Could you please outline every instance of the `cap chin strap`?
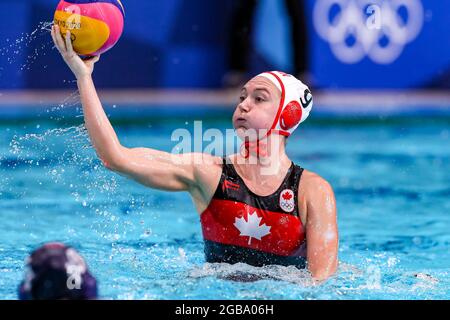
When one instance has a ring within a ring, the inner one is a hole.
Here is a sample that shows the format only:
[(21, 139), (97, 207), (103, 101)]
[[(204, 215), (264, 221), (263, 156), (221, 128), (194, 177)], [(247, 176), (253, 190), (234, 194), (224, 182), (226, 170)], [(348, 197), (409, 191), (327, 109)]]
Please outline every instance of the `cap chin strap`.
[(243, 155), (245, 159), (249, 158), (252, 152), (256, 154), (257, 158), (260, 158), (260, 156), (266, 156), (267, 154), (267, 147), (260, 143), (260, 139), (255, 140), (257, 141), (252, 142), (248, 141), (248, 140), (243, 143), (244, 151), (245, 151), (244, 155)]

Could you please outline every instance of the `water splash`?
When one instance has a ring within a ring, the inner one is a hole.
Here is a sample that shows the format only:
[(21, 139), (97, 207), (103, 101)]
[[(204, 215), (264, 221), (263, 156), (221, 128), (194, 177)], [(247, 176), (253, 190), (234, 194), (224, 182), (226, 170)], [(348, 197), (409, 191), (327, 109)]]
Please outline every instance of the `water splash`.
[[(27, 56), (24, 63), (19, 66), (20, 71), (30, 70), (31, 66), (36, 62), (39, 57), (47, 54), (49, 48), (53, 48), (53, 42), (49, 36), (53, 22), (44, 21), (39, 23), (35, 29), (29, 33), (21, 33), (19, 37), (16, 40), (6, 39), (6, 45), (0, 49), (0, 57), (6, 57), (6, 61), (9, 65), (16, 63), (19, 57), (25, 49), (32, 48), (32, 52)], [(48, 40), (42, 42), (42, 37), (47, 36)], [(46, 69), (47, 65), (42, 67)]]
[(206, 263), (200, 267), (196, 267), (189, 271), (188, 276), (192, 278), (215, 277), (220, 279), (241, 282), (253, 282), (263, 280), (274, 280), (283, 281), (303, 286), (304, 287), (314, 286), (315, 284), (308, 271), (299, 269), (293, 266), (287, 266), (271, 265), (260, 267), (256, 267), (243, 263), (232, 264), (222, 263)]
[[(3, 168), (9, 171), (15, 171), (19, 169), (24, 172), (44, 172), (44, 176), (36, 180), (37, 186), (29, 185), (24, 188), (24, 194), (31, 193), (45, 185), (48, 190), (54, 189), (71, 196), (74, 202), (79, 205), (80, 211), (94, 214), (99, 218), (89, 227), (102, 238), (111, 242), (116, 242), (126, 237), (128, 232), (135, 231), (141, 234), (149, 230), (147, 226), (139, 224), (135, 225), (128, 223), (126, 216), (130, 214), (142, 214), (148, 206), (148, 199), (143, 195), (135, 195), (121, 191), (125, 178), (122, 178), (106, 169), (98, 158), (90, 141), (89, 136), (84, 124), (63, 128), (42, 129), (43, 132), (14, 135), (10, 141), (9, 150), (10, 155), (7, 160), (0, 160)], [(14, 190), (13, 181), (2, 179), (2, 183), (9, 184), (9, 189)], [(75, 93), (66, 100), (76, 99)], [(67, 102), (61, 104), (62, 109), (67, 106)], [(14, 177), (13, 172), (8, 173)], [(40, 128), (39, 124), (36, 128)]]
[[(75, 112), (74, 118), (78, 118), (83, 117), (82, 109), (80, 101), (80, 94), (77, 89), (70, 94), (61, 102), (55, 105), (49, 106), (46, 110), (45, 108), (45, 113), (49, 114), (49, 119), (54, 120), (58, 122), (65, 119), (64, 111), (71, 111)], [(71, 110), (69, 109), (75, 106), (75, 110)]]
[(60, 111), (66, 108), (75, 106), (80, 104), (80, 95), (78, 89), (70, 94), (60, 103), (55, 106), (50, 107), (50, 109), (47, 109), (47, 112), (51, 112)]
[[(16, 170), (20, 167), (24, 173), (32, 173), (32, 169), (38, 168), (45, 171), (45, 176), (38, 180), (39, 187), (45, 183), (52, 182), (46, 187), (66, 190), (81, 207), (91, 211), (99, 216), (104, 217), (103, 221), (92, 227), (104, 238), (116, 240), (120, 238), (122, 222), (117, 216), (117, 212), (113, 213), (109, 208), (113, 207), (126, 208), (125, 214), (145, 206), (145, 202), (131, 196), (130, 204), (125, 205), (115, 196), (119, 187), (117, 176), (107, 171), (98, 159), (91, 145), (86, 128), (82, 125), (63, 128), (48, 129), (41, 133), (29, 133), (22, 135), (15, 135), (10, 142), (10, 156), (5, 160), (0, 159), (2, 166), (2, 170)], [(35, 29), (28, 33), (23, 33), (14, 40), (6, 39), (7, 45), (0, 49), (0, 57), (5, 57), (9, 65), (17, 62), (24, 50), (32, 52), (26, 58), (25, 62), (19, 66), (20, 71), (29, 70), (39, 57), (47, 54), (49, 47), (55, 49), (49, 33), (54, 22), (39, 22)], [(75, 106), (76, 118), (83, 117), (78, 91), (74, 91), (63, 100), (55, 105), (49, 106), (43, 111), (46, 118), (58, 122), (65, 118), (64, 112)], [(6, 178), (4, 173), (1, 182), (5, 189), (13, 190), (14, 180)], [(22, 191), (22, 195), (33, 192), (33, 187), (31, 186)], [(74, 176), (83, 178), (74, 182), (70, 179)], [(105, 224), (112, 227), (113, 231), (106, 231)], [(63, 82), (72, 84), (74, 80), (63, 80)], [(43, 41), (42, 37), (48, 37), (48, 41)], [(42, 128), (38, 123), (36, 129)], [(43, 115), (39, 112), (38, 118)], [(63, 145), (64, 149), (57, 147)]]
[[(252, 283), (260, 281), (282, 281), (290, 288), (292, 297), (301, 297), (305, 299), (320, 299), (341, 298), (345, 299), (363, 297), (368, 298), (377, 297), (382, 293), (385, 297), (400, 298), (413, 295), (422, 298), (426, 298), (431, 295), (430, 290), (438, 290), (440, 285), (439, 276), (430, 272), (409, 272), (393, 266), (393, 258), (381, 254), (374, 259), (366, 258), (359, 262), (357, 266), (343, 262), (339, 263), (338, 271), (325, 282), (317, 283), (310, 276), (309, 272), (292, 267), (275, 266), (255, 267), (240, 263), (232, 265), (224, 263), (209, 263), (199, 266), (195, 266), (188, 271), (187, 277), (196, 280), (212, 278), (241, 283)], [(385, 269), (391, 264), (392, 269)]]

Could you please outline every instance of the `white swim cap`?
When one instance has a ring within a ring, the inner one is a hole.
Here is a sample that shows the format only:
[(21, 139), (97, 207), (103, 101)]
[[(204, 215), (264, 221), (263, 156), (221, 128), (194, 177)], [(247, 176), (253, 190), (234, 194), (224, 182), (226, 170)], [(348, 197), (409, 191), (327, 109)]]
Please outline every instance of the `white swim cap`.
[(272, 125), (267, 134), (276, 133), (283, 135), (287, 137), (299, 126), (299, 124), (306, 120), (308, 117), (313, 105), (313, 98), (311, 92), (307, 86), (295, 77), (289, 74), (277, 71), (270, 71), (259, 74), (258, 76), (264, 77), (271, 81), (281, 92), (281, 97), (276, 116)]

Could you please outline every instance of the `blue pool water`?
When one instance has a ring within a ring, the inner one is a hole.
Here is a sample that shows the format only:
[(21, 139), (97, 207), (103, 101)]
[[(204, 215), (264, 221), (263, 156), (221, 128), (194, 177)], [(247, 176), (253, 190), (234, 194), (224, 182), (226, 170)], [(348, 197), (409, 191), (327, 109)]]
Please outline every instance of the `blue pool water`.
[[(99, 283), (100, 296), (104, 299), (450, 299), (450, 119), (441, 117), (423, 120), (418, 118), (374, 119), (341, 118), (333, 120), (314, 118), (289, 139), (288, 153), (295, 162), (329, 180), (336, 192), (340, 239), (339, 272), (323, 285), (311, 286), (309, 275), (294, 268), (278, 267), (253, 268), (245, 265), (205, 264), (199, 218), (188, 195), (183, 193), (167, 193), (148, 189), (104, 169), (95, 155), (81, 124), (81, 118), (0, 120), (0, 299), (17, 299), (17, 286), (23, 275), (24, 260), (32, 249), (47, 241), (62, 241), (72, 245), (85, 257)], [(129, 147), (144, 146), (170, 151), (176, 143), (169, 139), (172, 131), (180, 127), (192, 129), (192, 119), (174, 119), (163, 121), (159, 118), (148, 117), (137, 121), (116, 119), (115, 126), (122, 143)], [(225, 129), (231, 125), (229, 117), (209, 115), (203, 126)], [(229, 280), (236, 273), (267, 275), (271, 278), (247, 283)]]

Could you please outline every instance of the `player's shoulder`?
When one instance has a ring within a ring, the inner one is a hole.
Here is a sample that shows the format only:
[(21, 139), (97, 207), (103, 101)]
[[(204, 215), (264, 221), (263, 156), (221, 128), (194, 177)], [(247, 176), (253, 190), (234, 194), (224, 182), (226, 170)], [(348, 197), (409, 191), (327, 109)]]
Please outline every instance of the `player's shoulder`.
[(212, 178), (214, 180), (217, 175), (222, 171), (223, 158), (204, 153), (195, 153), (191, 155), (191, 160), (193, 160), (194, 165), (194, 169), (195, 175), (199, 178), (209, 180)]
[(316, 173), (310, 171), (304, 170), (301, 178), (299, 190), (299, 204), (303, 210), (304, 214), (302, 222), (307, 220), (312, 214), (316, 217), (320, 217), (325, 214), (333, 213), (336, 214), (335, 197), (333, 189), (331, 185), (327, 180)]
[(324, 178), (318, 174), (314, 172), (304, 169), (301, 178), (300, 185), (300, 189), (306, 193), (315, 193), (319, 192), (328, 194), (333, 193), (333, 189), (330, 183)]

